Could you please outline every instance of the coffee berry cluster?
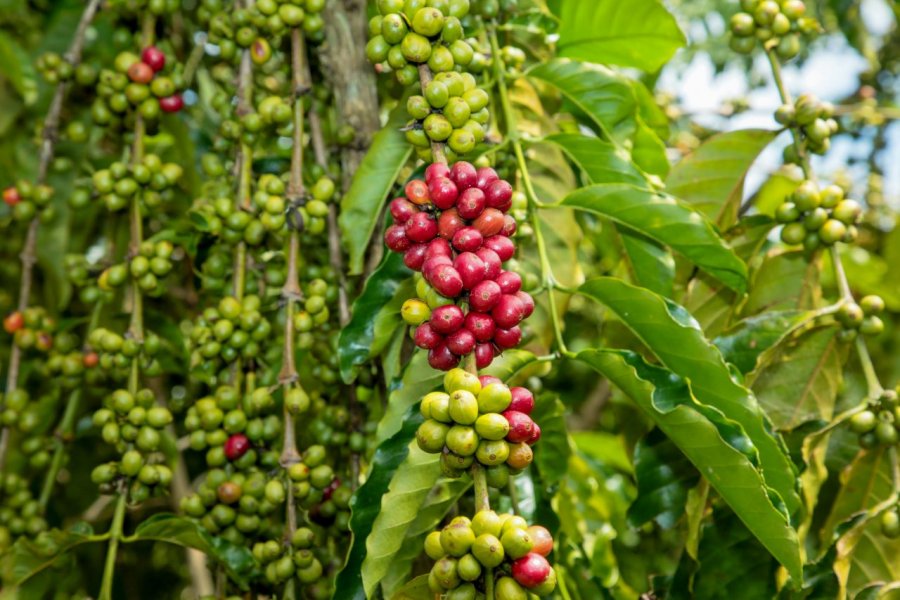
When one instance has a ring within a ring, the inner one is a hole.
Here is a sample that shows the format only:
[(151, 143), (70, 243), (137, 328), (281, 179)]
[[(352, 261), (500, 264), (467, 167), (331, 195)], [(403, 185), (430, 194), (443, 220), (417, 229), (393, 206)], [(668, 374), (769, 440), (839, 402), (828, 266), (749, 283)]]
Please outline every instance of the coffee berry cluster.
[[(424, 181), (415, 179), (406, 184), (405, 197), (393, 200), (389, 207), (395, 223), (385, 231), (385, 241), (390, 250), (403, 253), (405, 265), (422, 274), (417, 291), (420, 298), (429, 298), (429, 285), (441, 298), (432, 303), (433, 310), (413, 310), (408, 306), (404, 314), (411, 324), (417, 325), (414, 336), (416, 345), (429, 351), (429, 365), (445, 371), (456, 366), (461, 358), (474, 352), (478, 369), (488, 366), (497, 354), (518, 344), (523, 336), (519, 324), (533, 312), (534, 302), (529, 294), (521, 290), (521, 277), (516, 273), (504, 270), (502, 264), (514, 257), (515, 245), (511, 238), (516, 232), (516, 221), (508, 212), (512, 205), (513, 187), (488, 166), (478, 169), (468, 162), (457, 162), (450, 167), (435, 162), (426, 169)], [(466, 303), (469, 311), (465, 312), (456, 302)]]
[(46, 530), (48, 525), (41, 513), (41, 509), (38, 502), (33, 496), (26, 479), (14, 473), (5, 473), (0, 478), (0, 552), (10, 547), (15, 540), (22, 536), (34, 537)]
[(111, 164), (108, 168), (99, 170), (94, 173), (92, 179), (94, 190), (111, 212), (120, 211), (126, 208), (133, 197), (138, 196), (143, 209), (157, 208), (171, 194), (171, 190), (183, 173), (183, 168), (175, 163), (164, 163), (156, 154), (146, 154), (139, 164), (128, 164), (118, 161)]
[(425, 420), (417, 430), (416, 439), (420, 448), (427, 453), (441, 453), (442, 470), (449, 476), (457, 477), (476, 460), (487, 469), (489, 481), (502, 484), (510, 472), (514, 474), (527, 467), (534, 460), (531, 446), (540, 439), (541, 429), (529, 416), (534, 406), (534, 397), (530, 391), (522, 387), (509, 388), (497, 378), (485, 375), (480, 377), (457, 367), (444, 375), (444, 390), (427, 394), (421, 401), (420, 410)]
[(46, 185), (35, 185), (28, 181), (23, 180), (16, 183), (16, 185), (5, 188), (2, 193), (3, 201), (9, 208), (10, 214), (13, 220), (20, 223), (24, 223), (30, 221), (37, 216), (43, 223), (52, 219), (54, 212), (50, 202), (53, 196), (53, 189)]
[(305, 37), (311, 41), (321, 41), (325, 23), (321, 14), (327, 0), (259, 0), (244, 8), (232, 9), (232, 5), (224, 0), (203, 0), (198, 8), (198, 19), (208, 25), (209, 42), (217, 45), (222, 59), (233, 60), (239, 56), (238, 49), (251, 49), (250, 56), (256, 64), (264, 64), (272, 56), (267, 36), (276, 36), (284, 34), (291, 28), (302, 27)]
[[(830, 138), (839, 131), (839, 123), (834, 117), (834, 106), (830, 103), (821, 101), (811, 94), (804, 93), (797, 98), (794, 103), (781, 105), (775, 112), (775, 120), (786, 127), (796, 128), (800, 134), (806, 149), (813, 153), (821, 155), (826, 153), (830, 147)], [(785, 161), (791, 163), (797, 163), (798, 159), (794, 145), (790, 145), (785, 148), (784, 155)]]
[(98, 279), (98, 286), (103, 290), (110, 290), (121, 287), (127, 283), (130, 277), (145, 295), (160, 296), (164, 290), (161, 280), (170, 273), (173, 267), (172, 256), (175, 247), (169, 241), (146, 241), (141, 244), (137, 255), (129, 259), (126, 263), (111, 266), (102, 272)]
[(424, 545), (426, 554), (436, 561), (429, 574), (428, 581), (430, 589), (448, 600), (475, 600), (484, 590), (483, 569), (493, 569), (496, 578), (494, 592), (497, 600), (528, 600), (529, 593), (541, 596), (548, 596), (556, 587), (556, 575), (546, 557), (553, 549), (553, 538), (544, 526), (529, 526), (524, 518), (510, 514), (498, 514), (491, 510), (480, 510), (471, 520), (465, 516), (455, 517), (445, 528), (428, 534)]
[(843, 189), (835, 185), (826, 186), (820, 190), (814, 182), (808, 180), (801, 183), (796, 189), (776, 210), (776, 220), (784, 225), (781, 234), (781, 240), (790, 245), (803, 245), (804, 249), (811, 252), (822, 246), (830, 246), (838, 242), (852, 243), (858, 236), (856, 224), (859, 220), (862, 212), (862, 207), (857, 201), (845, 198)]
[[(401, 84), (408, 85), (420, 80), (417, 65), (427, 65), (432, 73), (451, 72), (457, 67), (466, 67), (472, 64), (476, 53), (470, 43), (463, 39), (464, 31), (461, 21), (469, 12), (469, 0), (380, 0), (376, 3), (379, 13), (369, 21), (370, 39), (365, 49), (369, 61), (380, 66), (385, 71), (392, 70)], [(482, 55), (477, 62), (482, 65), (486, 62)]]
[(851, 341), (859, 334), (873, 336), (881, 334), (884, 329), (884, 323), (880, 316), (885, 311), (885, 304), (883, 299), (876, 295), (869, 295), (860, 299), (859, 303), (849, 302), (841, 305), (834, 317), (843, 328), (839, 333), (840, 340)]
[(147, 500), (153, 492), (161, 492), (167, 489), (172, 479), (172, 470), (163, 463), (164, 457), (159, 451), (164, 429), (173, 422), (173, 415), (166, 407), (157, 405), (153, 392), (148, 389), (141, 389), (135, 395), (124, 389), (117, 389), (105, 399), (102, 407), (93, 414), (93, 424), (101, 429), (101, 437), (107, 443), (115, 447), (121, 457), (117, 460), (98, 465), (92, 472), (91, 477), (104, 493), (114, 493), (116, 481), (121, 481), (126, 487), (129, 500), (136, 504)]
[(430, 155), (430, 143), (435, 142), (445, 142), (451, 151), (458, 155), (469, 153), (485, 138), (489, 114), (488, 108), (489, 98), (487, 92), (477, 86), (475, 78), (471, 74), (450, 71), (436, 74), (423, 90), (424, 95), (412, 95), (407, 102), (407, 111), (413, 119), (406, 127), (406, 139), (415, 147), (420, 158), (427, 159)]
[(6, 316), (3, 321), (3, 327), (5, 331), (13, 336), (13, 341), (17, 347), (24, 351), (33, 350), (46, 353), (50, 351), (54, 343), (54, 334), (57, 328), (57, 323), (48, 313), (45, 308), (36, 306), (27, 308), (23, 311), (15, 311)]
[(88, 343), (91, 351), (84, 355), (86, 367), (98, 363), (101, 369), (114, 377), (123, 378), (127, 376), (133, 361), (137, 358), (141, 372), (151, 376), (158, 375), (162, 372), (161, 366), (157, 358), (161, 348), (161, 340), (157, 335), (149, 333), (144, 336), (143, 340), (139, 341), (128, 335), (123, 335), (103, 327), (99, 327), (92, 330), (88, 336)]
[(741, 11), (732, 16), (730, 23), (731, 36), (730, 45), (734, 51), (745, 54), (751, 53), (758, 42), (766, 48), (773, 48), (782, 59), (791, 59), (799, 53), (801, 48), (801, 36), (815, 33), (820, 28), (815, 18), (805, 17), (806, 7), (803, 0), (740, 0)]
[(118, 117), (135, 109), (145, 120), (156, 120), (162, 112), (173, 113), (180, 111), (185, 104), (178, 88), (177, 77), (163, 74), (167, 62), (165, 54), (155, 46), (145, 47), (140, 56), (131, 52), (122, 52), (117, 55), (112, 69), (101, 69), (96, 89), (97, 97), (92, 107), (92, 119), (99, 125), (108, 125)]
[(873, 448), (879, 445), (896, 445), (900, 439), (900, 434), (897, 429), (900, 425), (900, 404), (897, 391), (893, 390), (884, 390), (878, 398), (869, 400), (865, 408), (851, 417), (849, 425), (852, 431), (858, 434), (860, 446), (864, 448)]

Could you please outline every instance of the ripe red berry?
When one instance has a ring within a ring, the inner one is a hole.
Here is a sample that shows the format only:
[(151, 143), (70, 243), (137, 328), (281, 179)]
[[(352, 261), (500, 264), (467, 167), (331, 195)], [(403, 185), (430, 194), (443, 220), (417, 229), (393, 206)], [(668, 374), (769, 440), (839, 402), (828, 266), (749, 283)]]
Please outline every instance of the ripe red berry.
[(522, 302), (514, 295), (503, 294), (499, 299), (491, 311), (491, 315), (494, 319), (498, 327), (505, 329), (511, 328), (518, 324), (524, 317), (525, 310)]
[(412, 246), (412, 242), (407, 236), (404, 225), (395, 224), (388, 227), (385, 232), (385, 243), (389, 249), (395, 252), (404, 252)]
[(547, 556), (553, 549), (553, 539), (551, 534), (545, 527), (538, 525), (533, 525), (527, 528), (527, 531), (532, 540), (533, 544), (532, 551), (543, 556)]
[(454, 262), (454, 267), (459, 273), (462, 279), (464, 289), (470, 290), (485, 279), (486, 266), (476, 254), (469, 252), (463, 252), (457, 256)]
[(438, 230), (440, 237), (450, 241), (457, 232), (466, 226), (465, 221), (459, 215), (456, 208), (443, 211), (438, 219)]
[(421, 269), (425, 260), (425, 255), (427, 248), (427, 244), (414, 244), (404, 252), (404, 264), (409, 268), (416, 271), (422, 270)]
[(454, 248), (461, 252), (475, 252), (482, 246), (483, 240), (482, 234), (472, 226), (467, 226), (462, 228), (453, 235), (452, 242)]
[(522, 279), (517, 273), (510, 271), (503, 271), (495, 279), (504, 294), (516, 294), (521, 288)]
[(537, 423), (533, 423), (533, 428), (532, 435), (526, 443), (529, 445), (534, 445), (540, 439), (541, 435), (541, 430)]
[(179, 94), (175, 94), (165, 98), (160, 98), (159, 103), (160, 108), (163, 112), (170, 113), (174, 113), (178, 112), (183, 108), (184, 104), (183, 97)]
[(143, 50), (141, 57), (142, 61), (150, 67), (154, 72), (158, 72), (164, 68), (166, 60), (165, 55), (161, 50), (154, 46), (149, 46)]
[(430, 200), (427, 184), (421, 180), (411, 180), (405, 187), (405, 193), (407, 198), (413, 203), (417, 205), (429, 204)]
[(450, 178), (456, 183), (458, 190), (462, 191), (477, 185), (477, 172), (474, 166), (470, 163), (463, 161), (458, 161), (450, 169)]
[(88, 352), (83, 355), (82, 362), (85, 368), (92, 368), (96, 367), (99, 362), (99, 355), (95, 352)]
[(484, 388), (491, 384), (496, 383), (503, 383), (501, 379), (497, 377), (489, 375), (482, 375), (478, 377), (482, 388)]
[(506, 237), (510, 237), (514, 236), (517, 230), (517, 224), (515, 219), (512, 215), (506, 214), (504, 217), (504, 223), (503, 227), (500, 232), (500, 234)]
[(504, 262), (512, 258), (515, 252), (515, 244), (507, 237), (500, 235), (496, 235), (485, 238), (483, 245), (496, 252), (500, 259), (500, 260)]
[(451, 172), (449, 167), (442, 163), (432, 163), (425, 169), (425, 182), (430, 183), (433, 179), (445, 177), (450, 177)]
[(509, 423), (510, 428), (506, 439), (511, 442), (516, 443), (525, 442), (532, 437), (534, 421), (527, 414), (512, 410), (507, 410), (502, 413)]
[(456, 355), (461, 356), (467, 355), (473, 351), (476, 345), (476, 339), (472, 332), (465, 328), (462, 328), (457, 331), (447, 336), (446, 341), (448, 349)]
[(482, 246), (481, 248), (476, 251), (476, 255), (484, 262), (487, 268), (485, 278), (488, 279), (496, 279), (502, 271), (502, 263), (498, 254), (492, 250)]
[(249, 438), (245, 435), (241, 433), (234, 433), (226, 441), (224, 445), (224, 451), (226, 458), (230, 461), (234, 461), (239, 459), (244, 456), (251, 446)]
[(395, 223), (403, 224), (409, 220), (418, 210), (414, 204), (405, 198), (395, 198), (390, 204), (390, 211)]
[(515, 293), (517, 298), (519, 298), (522, 303), (525, 310), (523, 318), (527, 318), (530, 317), (534, 310), (535, 305), (532, 296), (526, 292), (521, 290)]
[(512, 199), (513, 189), (509, 182), (502, 180), (496, 180), (489, 184), (485, 191), (487, 206), (495, 208), (505, 213), (512, 207)]
[(485, 238), (499, 234), (504, 225), (504, 215), (497, 208), (486, 208), (472, 224)]
[(476, 176), (477, 180), (476, 184), (478, 188), (482, 189), (483, 191), (487, 191), (488, 187), (492, 182), (497, 181), (499, 177), (494, 169), (490, 167), (483, 167), (479, 169), (478, 168)]
[(427, 213), (423, 212), (419, 212), (412, 216), (404, 225), (407, 237), (412, 241), (422, 243), (431, 241), (437, 235), (438, 227), (437, 223), (433, 217)]
[(429, 364), (432, 368), (447, 371), (457, 366), (460, 360), (459, 356), (454, 355), (444, 343), (442, 343), (434, 349), (429, 350), (428, 357)]
[(438, 277), (438, 267), (445, 266), (452, 266), (452, 261), (449, 256), (439, 255), (430, 258), (426, 257), (422, 267), (422, 272), (426, 280), (430, 282)]
[(526, 388), (517, 386), (510, 388), (512, 399), (508, 409), (526, 414), (530, 414), (534, 407), (534, 398), (532, 393)]
[(443, 336), (434, 331), (430, 324), (427, 322), (419, 325), (416, 329), (414, 336), (414, 342), (417, 347), (424, 349), (432, 349), (443, 343)]
[(13, 186), (3, 189), (3, 199), (5, 203), (9, 206), (14, 206), (20, 202), (21, 198), (17, 188)]
[(512, 574), (514, 579), (521, 585), (527, 588), (533, 588), (544, 582), (549, 576), (551, 570), (551, 566), (545, 557), (535, 552), (531, 552), (514, 561), (512, 565)]
[(460, 217), (469, 220), (476, 219), (484, 210), (486, 206), (486, 198), (484, 192), (477, 188), (470, 188), (463, 191), (458, 197), (456, 205)]
[(453, 304), (436, 307), (433, 311), (430, 320), (431, 327), (436, 332), (442, 335), (448, 335), (461, 329), (465, 320), (465, 316), (461, 308)]
[(10, 334), (14, 333), (19, 330), (24, 326), (24, 318), (22, 313), (18, 311), (15, 311), (4, 318), (3, 325), (5, 331)]
[(323, 500), (330, 500), (333, 494), (340, 486), (341, 482), (339, 478), (335, 477), (332, 481), (323, 491)]
[(481, 343), (476, 345), (474, 353), (476, 360), (476, 367), (480, 369), (488, 367), (492, 362), (495, 355), (495, 350), (493, 344), (489, 343)]
[(457, 188), (454, 182), (448, 178), (435, 178), (428, 184), (429, 192), (432, 202), (435, 206), (443, 210), (448, 209), (456, 205), (458, 194)]
[(520, 326), (515, 326), (511, 328), (507, 329), (496, 328), (493, 340), (496, 345), (502, 350), (516, 347), (521, 342), (522, 336), (522, 332)]
[(141, 61), (139, 61), (134, 63), (128, 68), (127, 75), (132, 82), (140, 84), (147, 84), (154, 78), (154, 70), (149, 65)]
[(426, 256), (426, 260), (438, 256), (443, 256), (448, 258), (452, 257), (452, 250), (449, 242), (445, 239), (438, 237), (427, 244)]
[(494, 280), (485, 280), (480, 283), (471, 290), (469, 298), (469, 303), (472, 310), (481, 313), (486, 313), (491, 311), (498, 303), (502, 296), (502, 292), (499, 285)]
[(469, 312), (466, 316), (464, 327), (473, 334), (477, 342), (488, 342), (493, 339), (496, 329), (493, 319), (489, 315), (479, 312)]
[(429, 282), (441, 296), (449, 298), (456, 298), (463, 291), (463, 284), (462, 279), (458, 271), (450, 265), (441, 265), (435, 268), (431, 277), (425, 277)]

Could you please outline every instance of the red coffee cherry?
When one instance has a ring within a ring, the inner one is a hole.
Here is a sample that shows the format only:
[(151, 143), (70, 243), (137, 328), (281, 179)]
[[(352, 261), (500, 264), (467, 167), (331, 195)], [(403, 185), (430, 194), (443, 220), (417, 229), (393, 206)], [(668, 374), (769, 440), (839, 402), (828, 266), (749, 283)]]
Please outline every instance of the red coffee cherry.
[(469, 312), (466, 316), (464, 328), (472, 333), (477, 342), (489, 342), (493, 339), (496, 329), (493, 318), (486, 314), (478, 312)]
[(516, 347), (521, 342), (522, 336), (522, 332), (520, 326), (515, 326), (508, 329), (496, 329), (495, 331), (493, 340), (496, 345), (502, 350)]
[(541, 430), (536, 421), (533, 425), (533, 431), (531, 436), (526, 443), (530, 446), (535, 444), (540, 439), (541, 435)]
[(249, 438), (245, 435), (241, 433), (234, 433), (226, 441), (224, 445), (224, 451), (226, 458), (230, 461), (235, 461), (244, 456), (251, 446)]
[(83, 355), (82, 362), (85, 368), (92, 368), (96, 367), (99, 362), (99, 355), (95, 352), (88, 352)]
[(472, 332), (465, 328), (462, 328), (446, 337), (446, 343), (449, 350), (454, 354), (460, 356), (467, 355), (473, 351), (476, 345), (476, 338)]
[(491, 384), (496, 383), (502, 384), (503, 383), (501, 379), (497, 377), (488, 375), (482, 375), (478, 377), (482, 388), (484, 388)]
[(510, 429), (506, 437), (507, 441), (515, 443), (525, 442), (530, 439), (533, 433), (534, 422), (527, 414), (512, 410), (507, 410), (502, 413), (509, 423)]
[(458, 271), (450, 265), (440, 265), (434, 269), (433, 273), (430, 277), (426, 276), (426, 278), (439, 294), (448, 298), (456, 298), (463, 291), (463, 281)]
[(428, 204), (430, 201), (429, 193), (427, 184), (421, 180), (411, 180), (405, 187), (405, 193), (407, 198), (413, 203), (417, 205), (421, 205)]
[(175, 94), (165, 98), (161, 98), (159, 101), (159, 105), (162, 111), (168, 113), (174, 113), (178, 112), (183, 108), (184, 104), (183, 97), (179, 94)]
[(427, 250), (427, 244), (414, 244), (404, 252), (404, 264), (409, 268), (416, 271), (420, 271), (425, 260), (425, 254)]
[(149, 46), (144, 49), (141, 56), (141, 60), (155, 72), (162, 70), (164, 68), (166, 60), (165, 55), (161, 50), (154, 46)]
[(456, 205), (458, 194), (457, 188), (454, 182), (448, 178), (435, 178), (428, 184), (429, 194), (434, 205), (444, 211)]
[(429, 321), (433, 330), (439, 334), (444, 335), (448, 335), (461, 329), (464, 323), (465, 316), (461, 308), (456, 305), (451, 304), (435, 308)]
[(450, 167), (450, 178), (456, 183), (457, 187), (460, 192), (469, 188), (477, 186), (477, 172), (474, 166), (470, 163), (463, 161), (459, 161)]
[(505, 213), (512, 207), (512, 199), (513, 189), (509, 182), (502, 180), (496, 180), (489, 184), (485, 191), (487, 206), (497, 209)]
[(484, 191), (487, 191), (489, 185), (495, 181), (499, 180), (499, 177), (494, 169), (490, 167), (483, 167), (478, 170), (476, 175), (477, 179), (476, 186)]
[(495, 350), (493, 344), (489, 343), (480, 343), (482, 344), (477, 344), (474, 352), (476, 360), (476, 366), (480, 369), (488, 367), (492, 362), (495, 355)]
[(521, 585), (527, 588), (533, 588), (544, 582), (549, 576), (551, 570), (551, 566), (545, 557), (535, 552), (530, 552), (523, 557), (514, 561), (512, 565), (512, 574), (514, 579)]
[(487, 268), (485, 278), (488, 279), (496, 279), (502, 271), (502, 262), (498, 254), (492, 250), (482, 246), (481, 248), (476, 251), (476, 255), (484, 262)]
[(407, 237), (412, 241), (422, 243), (431, 241), (437, 235), (438, 227), (437, 223), (432, 216), (424, 212), (419, 212), (412, 216), (404, 225)]
[(475, 227), (467, 226), (462, 228), (454, 234), (452, 241), (453, 247), (462, 252), (475, 252), (482, 246), (483, 240), (482, 235)]
[(446, 240), (452, 240), (455, 234), (466, 226), (464, 219), (458, 214), (457, 209), (453, 208), (442, 212), (438, 219), (438, 235)]
[(521, 288), (522, 281), (519, 274), (511, 271), (502, 271), (495, 279), (504, 294), (516, 294)]
[(522, 302), (516, 296), (505, 294), (500, 297), (497, 303), (491, 311), (491, 315), (499, 327), (505, 329), (511, 328), (518, 324), (524, 317), (525, 310)]
[(454, 267), (459, 273), (462, 279), (464, 289), (470, 290), (485, 279), (486, 270), (486, 266), (476, 254), (469, 252), (463, 252), (457, 256), (454, 262)]
[(12, 334), (21, 329), (24, 325), (24, 317), (22, 313), (18, 311), (15, 311), (4, 318), (3, 325), (4, 329), (7, 333)]
[(390, 202), (390, 212), (396, 224), (405, 224), (415, 213), (419, 212), (416, 206), (411, 202), (405, 198), (396, 198)]
[(385, 243), (389, 249), (395, 252), (404, 252), (410, 248), (412, 244), (406, 233), (404, 225), (394, 224), (387, 228), (384, 235)]
[(514, 236), (517, 230), (517, 224), (515, 218), (508, 214), (504, 215), (504, 223), (503, 227), (500, 232), (500, 234), (506, 237), (510, 237)]
[(422, 272), (426, 280), (430, 283), (438, 277), (438, 267), (445, 266), (452, 266), (452, 261), (450, 257), (442, 255), (439, 255), (428, 258), (427, 255), (422, 267)]
[(449, 242), (445, 239), (440, 238), (436, 238), (428, 243), (426, 253), (426, 260), (438, 256), (444, 256), (448, 258), (452, 257), (452, 249)]
[(484, 280), (472, 289), (469, 298), (469, 302), (471, 309), (480, 313), (486, 313), (491, 311), (499, 302), (502, 296), (502, 292), (499, 285), (495, 281), (489, 280)]
[(533, 313), (535, 304), (533, 299), (531, 295), (526, 292), (520, 290), (515, 294), (517, 298), (521, 301), (525, 310), (523, 318), (528, 318)]
[(526, 388), (518, 386), (509, 388), (513, 399), (507, 409), (519, 412), (526, 414), (530, 414), (534, 407), (534, 398), (532, 393)]
[(434, 349), (429, 350), (428, 357), (429, 364), (432, 368), (447, 371), (459, 365), (460, 357), (453, 354), (449, 349), (446, 344), (442, 343)]
[(414, 342), (417, 347), (424, 349), (433, 349), (438, 347), (443, 341), (443, 336), (434, 331), (430, 324), (427, 322), (419, 325), (416, 329), (414, 336)]
[(16, 187), (12, 186), (4, 189), (3, 192), (3, 199), (5, 203), (9, 206), (14, 206), (21, 201), (21, 197)]
[(543, 556), (547, 556), (553, 549), (553, 539), (551, 534), (545, 527), (538, 525), (533, 525), (527, 528), (527, 531), (532, 540), (533, 544), (532, 551)]
[(139, 61), (134, 63), (128, 68), (127, 75), (132, 82), (140, 84), (147, 84), (154, 78), (154, 70), (147, 64), (141, 61)]
[(504, 225), (504, 214), (495, 208), (486, 208), (472, 224), (485, 238), (499, 234)]
[(433, 163), (427, 167), (425, 171), (425, 179), (426, 183), (430, 183), (434, 179), (447, 177), (448, 179), (451, 174), (450, 168), (446, 165), (442, 163)]
[(486, 247), (496, 252), (500, 259), (500, 260), (504, 262), (512, 258), (515, 252), (515, 244), (507, 237), (500, 235), (494, 235), (484, 239), (483, 244)]
[(475, 219), (483, 212), (486, 207), (486, 197), (484, 192), (477, 188), (470, 188), (465, 190), (459, 195), (456, 203), (457, 211), (462, 218), (469, 220)]

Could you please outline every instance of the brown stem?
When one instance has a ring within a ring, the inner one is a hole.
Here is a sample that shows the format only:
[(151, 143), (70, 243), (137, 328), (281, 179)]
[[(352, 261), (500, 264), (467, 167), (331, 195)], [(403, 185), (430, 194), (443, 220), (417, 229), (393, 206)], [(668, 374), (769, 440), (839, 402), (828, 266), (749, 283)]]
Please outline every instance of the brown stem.
[[(431, 141), (432, 158), (432, 162), (437, 163), (447, 164), (447, 159), (444, 150), (445, 145), (441, 142)], [(433, 76), (428, 65), (423, 63), (418, 65), (418, 70), (421, 88), (423, 94), (428, 84), (432, 83)]]
[[(45, 183), (50, 164), (54, 156), (63, 102), (68, 88), (68, 81), (60, 81), (57, 85), (44, 122), (36, 183), (39, 185)], [(22, 266), (22, 276), (20, 284), (17, 310), (21, 312), (27, 309), (33, 283), (33, 269), (37, 260), (36, 252), (39, 217), (35, 216), (29, 224), (20, 258)], [(88, 27), (101, 4), (101, 0), (90, 0), (83, 11), (70, 46), (64, 59), (75, 68), (80, 62)], [(17, 389), (21, 362), (21, 351), (13, 341), (11, 347), (6, 386), (6, 391)], [(0, 433), (0, 472), (4, 467), (10, 434), (9, 427), (4, 427)]]

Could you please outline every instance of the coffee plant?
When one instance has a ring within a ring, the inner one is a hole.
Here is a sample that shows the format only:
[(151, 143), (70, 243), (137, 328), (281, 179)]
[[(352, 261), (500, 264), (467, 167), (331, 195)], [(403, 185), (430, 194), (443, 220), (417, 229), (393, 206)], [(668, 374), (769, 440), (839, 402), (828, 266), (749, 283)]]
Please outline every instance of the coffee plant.
[[(900, 361), (900, 281), (890, 266), (900, 260), (896, 172), (900, 47), (900, 7), (881, 0), (627, 0), (7, 0), (0, 11), (0, 253), (0, 362), (6, 378), (0, 401), (0, 600), (155, 598), (401, 600), (900, 598)], [(691, 109), (692, 75), (705, 65), (741, 90), (706, 115)], [(818, 98), (809, 83), (833, 77), (851, 81), (852, 93)], [(850, 73), (835, 56), (834, 48), (866, 65)]]

